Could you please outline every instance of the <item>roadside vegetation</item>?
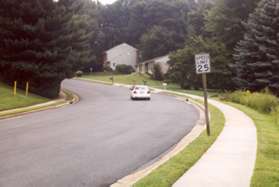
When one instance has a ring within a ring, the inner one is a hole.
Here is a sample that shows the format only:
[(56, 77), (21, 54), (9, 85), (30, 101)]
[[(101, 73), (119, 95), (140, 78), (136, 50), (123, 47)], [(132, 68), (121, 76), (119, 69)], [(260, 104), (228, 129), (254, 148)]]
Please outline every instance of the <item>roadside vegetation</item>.
[[(147, 74), (143, 74), (135, 73), (127, 75), (123, 74), (114, 74), (110, 72), (103, 72), (101, 73), (95, 73), (82, 76), (81, 80), (82, 79), (88, 79), (94, 81), (101, 81), (109, 83), (113, 83), (112, 82), (111, 78), (113, 77), (114, 83), (127, 84), (131, 85), (136, 84), (145, 84), (151, 87), (157, 88), (160, 89), (165, 89), (174, 91), (178, 91), (183, 93), (187, 93), (195, 95), (202, 96), (204, 91), (200, 90), (190, 90), (182, 89), (179, 85), (172, 83), (167, 83), (166, 87), (163, 86), (164, 81), (162, 81), (154, 80), (151, 76)], [(209, 92), (209, 96), (213, 97), (214, 96), (218, 96), (220, 93), (214, 90), (210, 91)]]
[(257, 159), (254, 174), (252, 180), (252, 186), (255, 187), (269, 186), (272, 187), (279, 186), (279, 99), (267, 92), (259, 93), (244, 92), (239, 91), (226, 95), (223, 99), (234, 103), (228, 103), (241, 110), (251, 117), (256, 125), (257, 129), (258, 144), (257, 155)]
[(225, 94), (223, 95), (223, 99), (228, 100), (232, 102), (244, 105), (252, 108), (260, 112), (266, 113), (270, 113), (276, 110), (276, 109), (279, 105), (279, 99), (275, 96), (271, 94), (267, 89), (266, 91), (260, 92), (253, 92), (255, 93), (248, 91), (238, 91), (231, 93)]
[(29, 106), (36, 104), (37, 104), (49, 101), (48, 100), (48, 99), (35, 95), (31, 94), (27, 97), (25, 95), (23, 91), (18, 90), (18, 92), (16, 96), (13, 95), (13, 93), (12, 88), (0, 83), (0, 96), (1, 100), (0, 105), (0, 111), (2, 111), (12, 109)]
[(169, 187), (173, 184), (188, 170), (193, 166), (210, 147), (214, 142), (222, 130), (224, 126), (225, 120), (222, 112), (216, 108), (210, 105), (211, 121), (211, 125), (212, 135), (208, 137), (205, 131), (195, 140), (181, 152), (147, 176), (135, 184), (135, 187)]

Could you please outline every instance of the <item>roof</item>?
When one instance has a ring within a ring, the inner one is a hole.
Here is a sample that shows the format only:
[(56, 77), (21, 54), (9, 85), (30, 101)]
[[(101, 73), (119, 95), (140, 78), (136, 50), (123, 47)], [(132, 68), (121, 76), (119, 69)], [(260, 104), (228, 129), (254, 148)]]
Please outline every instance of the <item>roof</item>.
[(106, 52), (113, 50), (117, 48), (124, 47), (124, 46), (127, 47), (133, 48), (134, 50), (138, 50), (136, 48), (126, 43), (121, 43), (123, 44), (120, 44), (112, 48), (107, 50)]
[(154, 59), (150, 59), (139, 63), (146, 63), (153, 62), (162, 58), (169, 57), (169, 54), (163, 56), (152, 58)]

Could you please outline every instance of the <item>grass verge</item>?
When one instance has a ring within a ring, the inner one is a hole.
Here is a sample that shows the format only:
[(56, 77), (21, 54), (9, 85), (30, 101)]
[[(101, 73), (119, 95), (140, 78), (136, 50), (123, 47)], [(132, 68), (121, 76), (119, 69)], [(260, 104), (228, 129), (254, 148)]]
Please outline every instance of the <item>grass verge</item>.
[(268, 114), (262, 113), (243, 105), (229, 103), (233, 106), (239, 109), (244, 112), (251, 117), (256, 125), (257, 129), (258, 146), (257, 153), (257, 157), (256, 164), (252, 180), (251, 187), (279, 187), (279, 126), (278, 121), (279, 115)]
[[(161, 81), (153, 80), (149, 75), (145, 74), (142, 74), (134, 73), (132, 74), (127, 75), (117, 74), (113, 75), (115, 84), (116, 83), (127, 84), (131, 85), (136, 84), (144, 84), (146, 83), (147, 85), (155, 88), (164, 89), (163, 82)], [(84, 75), (81, 79), (83, 78), (88, 79), (106, 82), (112, 82), (111, 77), (112, 77), (112, 73), (105, 73), (101, 72), (103, 73), (96, 73), (88, 75)], [(201, 96), (203, 95), (203, 91), (199, 90), (189, 90), (181, 89), (179, 85), (171, 83), (170, 82), (167, 86), (167, 90), (178, 91), (184, 93), (192, 94), (196, 95)], [(209, 95), (210, 97), (218, 95), (219, 93), (210, 90)]]
[(206, 132), (204, 132), (194, 141), (188, 146), (184, 150), (154, 171), (152, 173), (136, 183), (134, 186), (137, 187), (169, 187), (173, 185), (182, 175), (194, 165), (209, 148), (214, 142), (218, 136), (221, 132), (224, 126), (225, 120), (223, 113), (215, 107), (211, 106), (210, 105), (212, 135), (209, 138), (206, 134)]
[(26, 97), (23, 91), (18, 90), (18, 94), (15, 96), (13, 96), (12, 89), (12, 88), (1, 83), (0, 84), (0, 111), (2, 111), (12, 109), (29, 106), (45, 102), (50, 101), (46, 98), (44, 98), (30, 93), (28, 97)]

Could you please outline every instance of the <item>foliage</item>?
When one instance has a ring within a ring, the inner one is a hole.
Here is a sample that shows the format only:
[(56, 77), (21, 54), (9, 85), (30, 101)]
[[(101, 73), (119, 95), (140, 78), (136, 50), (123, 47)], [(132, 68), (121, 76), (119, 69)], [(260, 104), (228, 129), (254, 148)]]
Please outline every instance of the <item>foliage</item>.
[(76, 60), (80, 63), (77, 63), (77, 69), (81, 69), (86, 72), (90, 72), (90, 68), (93, 68), (94, 71), (101, 70), (101, 66), (98, 61), (98, 58), (100, 55), (96, 48), (95, 44), (97, 43), (98, 31), (99, 30), (97, 16), (98, 11), (97, 10), (97, 5), (91, 0), (79, 0), (75, 2), (74, 10), (74, 15), (72, 19), (73, 25), (71, 30), (77, 34), (76, 36), (79, 40), (81, 45), (75, 46), (79, 53), (78, 59)]
[[(165, 85), (164, 87), (163, 84), (165, 82), (154, 80), (150, 75), (146, 74), (133, 73), (128, 75), (114, 74), (114, 75), (110, 72), (98, 72), (100, 73), (95, 73), (88, 75), (84, 75), (82, 79), (96, 81), (100, 81), (104, 83), (110, 84), (112, 75), (113, 75), (115, 84), (116, 83), (132, 85), (136, 84), (140, 85), (145, 83), (149, 86), (160, 89), (165, 89)], [(203, 91), (199, 90), (189, 90), (181, 89), (178, 85), (174, 83), (168, 82), (167, 89), (169, 90), (196, 95), (201, 96), (203, 96)], [(215, 97), (220, 94), (219, 93), (213, 90), (209, 90), (208, 95), (209, 93), (209, 97)]]
[(248, 89), (253, 91), (257, 91), (263, 89), (267, 87), (274, 91), (275, 93), (279, 94), (279, 55), (278, 51), (279, 45), (279, 34), (278, 36), (279, 28), (279, 20), (277, 19), (279, 16), (279, 2), (276, 0), (262, 0), (253, 14), (251, 14), (247, 23), (245, 24), (246, 32), (243, 40), (239, 42), (237, 47), (235, 51), (235, 59), (236, 61), (232, 67), (233, 67), (235, 74), (234, 82), (241, 88)]
[(160, 64), (155, 64), (153, 68), (153, 76), (152, 74), (153, 79), (160, 81), (163, 81), (164, 79), (164, 75), (162, 71), (162, 68), (161, 68)]
[[(144, 55), (144, 59), (164, 55), (170, 51), (167, 50), (173, 50), (183, 45), (186, 32), (185, 25), (185, 15), (188, 11), (188, 6), (187, 2), (174, 0), (142, 0), (138, 1), (132, 0), (120, 0), (111, 5), (102, 7), (100, 11), (99, 21), (101, 26), (100, 30), (103, 35), (106, 50), (118, 44), (125, 42), (134, 46), (137, 46), (146, 53), (151, 49), (152, 51), (158, 48), (153, 54)], [(159, 44), (156, 39), (161, 39)], [(165, 40), (166, 42), (162, 44)]]
[(72, 77), (80, 60), (88, 57), (83, 55), (85, 46), (86, 32), (75, 29), (76, 24), (73, 21), (74, 13), (80, 8), (80, 4), (70, 0), (61, 0), (57, 3), (52, 0), (22, 1), (12, 0), (2, 0), (0, 8), (0, 35), (1, 39), (0, 46), (0, 73), (3, 80), (7, 82), (18, 80), (19, 86), (23, 87), (25, 81), (29, 81), (31, 85), (31, 91), (46, 97), (52, 98), (57, 97), (60, 91), (60, 84), (63, 79)]
[[(211, 61), (212, 71), (208, 76), (208, 84), (209, 88), (213, 89), (217, 88), (218, 89), (228, 89), (233, 87), (230, 80), (231, 75), (229, 69), (227, 65), (230, 61), (228, 53), (224, 45), (220, 42), (213, 41), (209, 39), (206, 39), (202, 37), (193, 37), (188, 43), (184, 49), (179, 50), (171, 55), (170, 69), (168, 77), (175, 82), (178, 82), (182, 88), (193, 89), (197, 89), (202, 88), (201, 77), (196, 74), (195, 67), (195, 55), (202, 52), (206, 52), (210, 53), (211, 57)], [(222, 77), (222, 79), (219, 78)]]
[(175, 31), (171, 31), (168, 29), (164, 27), (158, 26), (154, 26), (149, 30), (141, 37), (140, 44), (141, 51), (142, 56), (142, 60), (145, 60), (164, 55), (169, 53), (170, 52), (182, 47), (183, 45), (184, 44), (180, 42), (184, 40), (180, 38)]
[(269, 93), (270, 92), (265, 92), (259, 93), (261, 92), (255, 92), (253, 93), (249, 91), (236, 91), (232, 93), (228, 93), (224, 95), (224, 99), (250, 107), (260, 112), (269, 113), (270, 113), (276, 110), (276, 109), (279, 105), (279, 99), (275, 96)]
[(235, 46), (242, 38), (245, 30), (242, 23), (244, 21), (246, 21), (249, 15), (254, 9), (259, 0), (217, 0), (213, 7), (206, 12), (205, 21), (206, 19), (205, 26), (205, 30), (214, 38), (224, 43), (227, 48), (232, 52)]
[(116, 68), (116, 72), (120, 73), (121, 74), (130, 74), (134, 72), (134, 68), (133, 67), (129, 65), (121, 64), (122, 65), (117, 65)]

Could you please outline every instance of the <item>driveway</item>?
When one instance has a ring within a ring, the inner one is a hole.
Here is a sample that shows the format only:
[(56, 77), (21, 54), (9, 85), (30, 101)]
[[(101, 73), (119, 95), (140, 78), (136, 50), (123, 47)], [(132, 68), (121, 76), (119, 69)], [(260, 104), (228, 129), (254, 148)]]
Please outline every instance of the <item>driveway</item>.
[(153, 96), (151, 101), (129, 101), (129, 89), (97, 84), (75, 80), (68, 80), (63, 83), (64, 87), (79, 94), (81, 101), (76, 104), (57, 109), (34, 113), (15, 118), (0, 121), (0, 187), (76, 187), (80, 186), (101, 187), (108, 186), (117, 180), (147, 164), (170, 149), (192, 129), (198, 119), (198, 113), (194, 107), (176, 99), (171, 96), (157, 94)]

